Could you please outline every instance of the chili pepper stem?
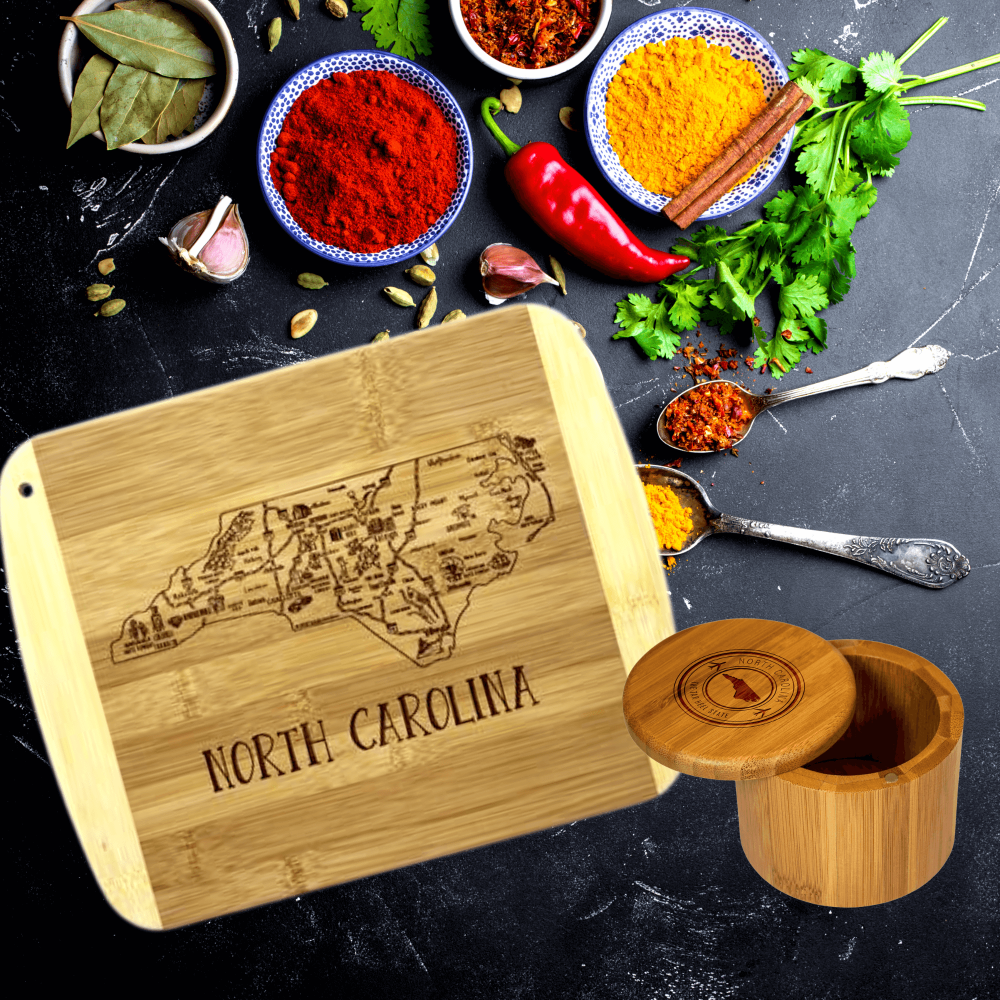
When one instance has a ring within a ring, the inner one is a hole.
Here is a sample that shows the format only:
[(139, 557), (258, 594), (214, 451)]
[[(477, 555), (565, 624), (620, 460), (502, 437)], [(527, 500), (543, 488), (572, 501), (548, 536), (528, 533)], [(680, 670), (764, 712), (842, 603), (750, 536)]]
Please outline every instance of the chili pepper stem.
[(488, 97), (481, 103), (481, 112), (483, 121), (509, 157), (512, 156), (522, 148), (507, 137), (499, 128), (495, 121), (494, 116), (504, 107), (497, 97)]

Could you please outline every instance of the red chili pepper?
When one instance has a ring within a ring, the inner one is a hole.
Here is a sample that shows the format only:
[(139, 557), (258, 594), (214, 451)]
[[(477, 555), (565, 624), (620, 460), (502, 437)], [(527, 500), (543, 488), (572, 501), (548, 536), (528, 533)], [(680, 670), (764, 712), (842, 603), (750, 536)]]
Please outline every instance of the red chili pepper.
[(490, 97), (482, 102), (481, 111), (484, 122), (510, 157), (505, 169), (505, 176), (517, 200), (539, 226), (552, 238), (588, 265), (613, 278), (644, 283), (658, 282), (691, 264), (689, 257), (668, 254), (649, 248), (636, 238), (595, 189), (574, 169), (564, 161), (554, 146), (543, 142), (530, 142), (521, 148), (502, 134), (493, 117), (503, 107), (499, 99)]

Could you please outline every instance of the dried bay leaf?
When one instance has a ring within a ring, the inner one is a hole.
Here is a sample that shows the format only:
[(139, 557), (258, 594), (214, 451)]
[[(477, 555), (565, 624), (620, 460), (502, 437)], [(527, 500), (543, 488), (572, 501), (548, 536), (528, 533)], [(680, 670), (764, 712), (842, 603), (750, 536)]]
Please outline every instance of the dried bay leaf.
[(165, 19), (191, 32), (200, 38), (201, 36), (195, 23), (183, 10), (163, 0), (126, 0), (113, 4), (116, 10), (127, 10)]
[(104, 55), (96, 54), (87, 62), (76, 83), (71, 105), (71, 126), (66, 148), (70, 147), (82, 137), (100, 128), (99, 111), (106, 86), (115, 69), (115, 63)]
[(109, 150), (134, 141), (147, 134), (171, 100), (178, 81), (141, 69), (121, 64), (115, 70), (106, 88), (100, 112), (101, 125)]
[(85, 36), (103, 52), (125, 65), (155, 73), (163, 77), (182, 78), (201, 78), (214, 75), (215, 69), (213, 51), (191, 32), (167, 20), (128, 10), (111, 10), (104, 13), (60, 18), (73, 22)]
[(180, 139), (183, 132), (189, 128), (197, 115), (200, 102), (203, 98), (206, 84), (204, 79), (197, 80), (178, 81), (179, 85), (173, 94), (170, 101), (157, 120), (153, 128), (143, 136), (143, 143), (154, 144), (165, 142), (170, 135)]

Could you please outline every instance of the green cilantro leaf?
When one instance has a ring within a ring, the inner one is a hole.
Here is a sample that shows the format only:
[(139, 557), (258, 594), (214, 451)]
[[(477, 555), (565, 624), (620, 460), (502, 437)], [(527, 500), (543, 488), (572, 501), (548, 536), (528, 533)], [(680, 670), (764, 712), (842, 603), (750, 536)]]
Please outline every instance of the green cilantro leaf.
[[(730, 311), (734, 307), (743, 313), (748, 320), (756, 314), (755, 302), (740, 283), (738, 277), (734, 275), (724, 261), (720, 261), (717, 268), (719, 280), (726, 286), (730, 293)], [(739, 271), (745, 272), (742, 259)], [(719, 305), (713, 297), (713, 303)]]
[(666, 290), (675, 297), (674, 304), (669, 308), (668, 316), (671, 323), (680, 331), (686, 331), (695, 329), (700, 319), (700, 310), (704, 306), (706, 298), (703, 283), (693, 284), (686, 284), (682, 282), (674, 282), (666, 286)]
[(432, 50), (427, 0), (353, 0), (353, 11), (365, 12), (361, 25), (374, 36), (377, 48), (389, 50), (406, 58), (414, 59), (417, 53), (430, 56)]
[(793, 62), (789, 70), (789, 77), (794, 80), (807, 79), (829, 94), (836, 94), (846, 85), (853, 83), (857, 77), (858, 69), (850, 63), (841, 60), (815, 49), (803, 49), (793, 52)]
[(709, 303), (702, 310), (702, 322), (718, 329), (721, 335), (726, 336), (730, 335), (735, 328), (737, 322), (742, 316), (736, 317), (728, 310)]
[(911, 136), (908, 113), (893, 94), (875, 95), (865, 101), (851, 130), (851, 149), (864, 161), (865, 165), (872, 173), (890, 176), (900, 161), (894, 154), (902, 150), (907, 144)]
[(892, 54), (886, 51), (879, 53), (871, 53), (868, 57), (861, 60), (860, 67), (861, 73), (865, 83), (869, 90), (884, 93), (890, 91), (902, 76), (902, 69)]
[(633, 336), (641, 348), (651, 360), (660, 357), (670, 358), (678, 351), (680, 343), (680, 334), (671, 328), (667, 319), (667, 310), (665, 302), (654, 303), (646, 296), (638, 293), (630, 293), (625, 300), (619, 301), (615, 322), (622, 328), (622, 332), (614, 333), (614, 340)]
[(796, 343), (783, 337), (780, 331), (770, 341), (759, 343), (755, 353), (755, 366), (762, 368), (766, 365), (770, 365), (771, 374), (778, 378), (792, 370), (801, 358), (801, 349)]
[(792, 283), (783, 287), (779, 296), (779, 307), (783, 316), (794, 317), (798, 315), (809, 317), (829, 305), (829, 297), (816, 276), (812, 274), (804, 274), (800, 272)]
[(796, 193), (791, 190), (783, 190), (777, 196), (765, 204), (765, 212), (768, 219), (778, 222), (787, 222), (791, 216), (796, 202)]

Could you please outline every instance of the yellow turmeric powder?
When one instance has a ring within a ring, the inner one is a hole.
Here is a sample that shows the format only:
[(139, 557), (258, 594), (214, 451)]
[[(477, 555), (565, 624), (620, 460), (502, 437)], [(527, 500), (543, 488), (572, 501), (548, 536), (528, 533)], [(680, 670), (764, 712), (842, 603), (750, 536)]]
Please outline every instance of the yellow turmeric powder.
[(609, 139), (625, 170), (649, 191), (673, 197), (698, 176), (766, 106), (761, 76), (753, 63), (733, 57), (728, 46), (709, 46), (701, 36), (692, 39), (676, 38), (644, 46), (629, 55), (607, 89), (606, 117)]
[(660, 548), (679, 550), (683, 548), (686, 539), (693, 527), (690, 508), (683, 508), (676, 494), (667, 486), (643, 483), (648, 506), (651, 514)]

